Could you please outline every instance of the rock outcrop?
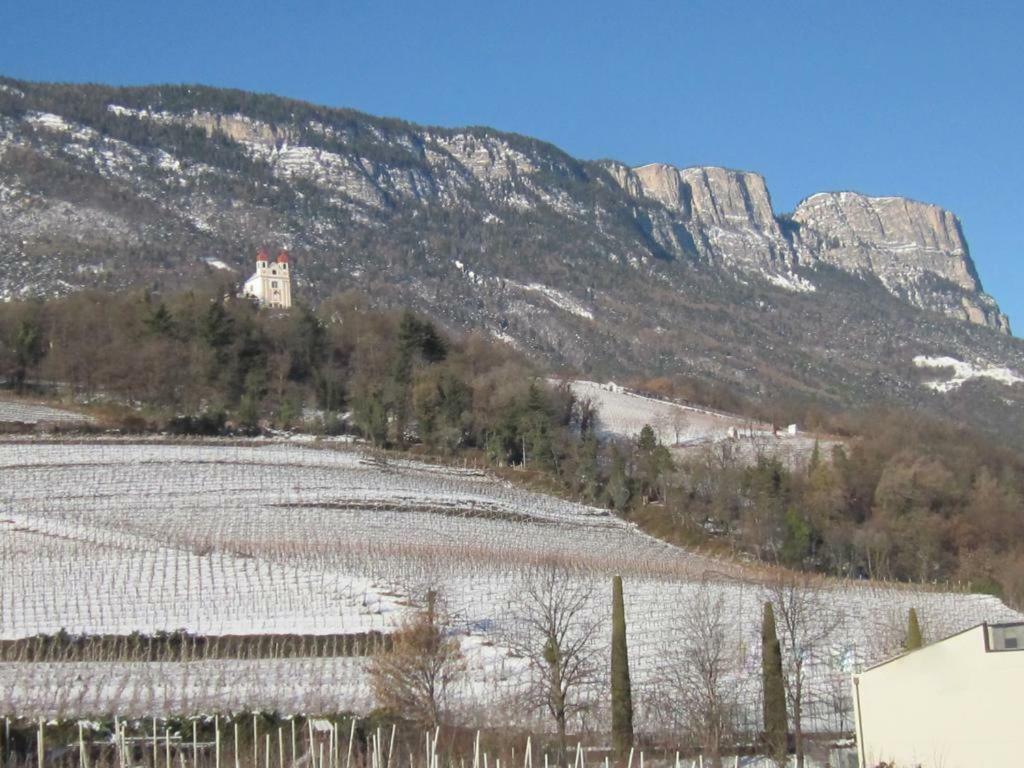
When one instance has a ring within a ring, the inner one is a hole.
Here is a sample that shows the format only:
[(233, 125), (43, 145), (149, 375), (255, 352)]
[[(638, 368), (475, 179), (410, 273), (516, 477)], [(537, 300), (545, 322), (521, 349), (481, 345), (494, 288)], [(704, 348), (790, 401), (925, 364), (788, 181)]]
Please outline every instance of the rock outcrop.
[(667, 164), (653, 163), (632, 169), (608, 168), (624, 190), (635, 196), (643, 196), (664, 206), (687, 228), (700, 253), (712, 262), (769, 272), (788, 271), (794, 263), (794, 251), (783, 235), (775, 215), (764, 178), (758, 174), (715, 167), (699, 167), (680, 169)]
[(921, 307), (938, 311), (1009, 333), (1009, 323), (992, 298), (984, 293), (958, 219), (946, 209), (898, 197), (871, 197), (849, 192), (815, 194), (798, 205), (791, 218), (800, 226), (802, 260), (821, 261), (851, 273), (874, 275), (892, 292)]
[(825, 263), (855, 275), (876, 277), (891, 293), (918, 307), (1009, 333), (1009, 322), (994, 300), (984, 293), (957, 218), (945, 209), (899, 197), (869, 197), (849, 192), (816, 194), (802, 202), (790, 217), (777, 217), (764, 178), (758, 174), (715, 167), (676, 168), (670, 165), (655, 163), (631, 169), (618, 164), (607, 164), (607, 169), (627, 194), (658, 202), (688, 231), (699, 253), (712, 262), (760, 273), (776, 285), (799, 286), (808, 284), (788, 274), (798, 266), (812, 268)]

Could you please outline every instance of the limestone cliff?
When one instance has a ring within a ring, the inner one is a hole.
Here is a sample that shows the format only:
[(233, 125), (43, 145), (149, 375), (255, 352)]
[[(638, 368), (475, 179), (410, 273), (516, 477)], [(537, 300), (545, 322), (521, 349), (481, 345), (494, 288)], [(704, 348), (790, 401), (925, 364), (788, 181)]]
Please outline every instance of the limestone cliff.
[(798, 205), (791, 219), (800, 226), (801, 260), (820, 261), (852, 273), (874, 275), (891, 291), (917, 305), (1009, 333), (1008, 321), (991, 297), (984, 293), (958, 219), (952, 213), (937, 206), (897, 197), (871, 197), (849, 192), (815, 194)]
[(715, 167), (677, 168), (667, 164), (655, 163), (631, 169), (616, 163), (605, 167), (629, 195), (658, 202), (688, 231), (700, 254), (712, 262), (756, 272), (773, 282), (791, 287), (809, 286), (807, 282), (790, 274), (796, 266), (812, 268), (825, 263), (855, 275), (876, 277), (892, 293), (914, 305), (1008, 333), (1008, 320), (991, 297), (984, 293), (957, 218), (945, 209), (899, 197), (869, 197), (849, 192), (816, 194), (802, 202), (791, 216), (777, 217), (764, 178), (758, 174)]
[(791, 267), (795, 253), (784, 237), (774, 214), (770, 197), (764, 178), (758, 174), (715, 167), (699, 167), (679, 169), (667, 164), (653, 163), (626, 171), (620, 166), (611, 172), (626, 191), (633, 195), (642, 195), (663, 205), (685, 225), (702, 255), (715, 262), (772, 272)]

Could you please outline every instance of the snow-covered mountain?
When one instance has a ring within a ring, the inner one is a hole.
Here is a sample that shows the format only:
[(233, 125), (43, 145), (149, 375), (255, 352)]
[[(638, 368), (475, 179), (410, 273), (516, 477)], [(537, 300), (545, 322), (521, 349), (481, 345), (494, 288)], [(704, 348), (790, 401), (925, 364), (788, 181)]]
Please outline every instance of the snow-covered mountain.
[(700, 376), (754, 396), (853, 404), (885, 398), (918, 405), (1002, 431), (1021, 425), (1019, 385), (988, 378), (946, 392), (924, 386), (927, 374), (912, 361), (919, 356), (1024, 372), (1024, 349), (993, 299), (984, 293), (958, 220), (946, 210), (900, 198), (872, 198), (848, 192), (813, 194), (788, 215), (774, 211), (765, 179), (756, 174), (711, 167), (679, 169), (660, 163), (633, 168), (611, 161), (581, 161), (541, 141), (484, 128), (428, 127), (259, 94), (186, 86), (131, 88), (40, 84), (0, 79), (0, 244), (5, 254), (0, 297), (52, 295), (84, 288), (147, 284), (159, 290), (193, 280), (244, 279), (258, 244), (288, 247), (295, 259), (295, 297), (313, 301), (347, 288), (361, 290), (383, 305), (411, 305), (457, 330), (479, 329), (550, 362), (596, 377), (670, 373)]

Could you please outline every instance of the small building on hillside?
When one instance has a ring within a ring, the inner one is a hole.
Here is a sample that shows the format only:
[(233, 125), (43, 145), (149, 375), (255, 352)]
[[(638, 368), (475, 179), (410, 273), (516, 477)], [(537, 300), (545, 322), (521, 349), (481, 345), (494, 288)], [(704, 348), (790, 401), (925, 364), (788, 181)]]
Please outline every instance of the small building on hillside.
[(291, 290), (290, 257), (287, 251), (280, 249), (275, 260), (271, 262), (268, 250), (261, 247), (256, 254), (256, 271), (244, 284), (242, 295), (257, 300), (263, 306), (274, 308), (290, 308), (292, 303)]
[(859, 760), (862, 768), (871, 768), (883, 763), (909, 768), (971, 768), (1024, 765), (1024, 622), (1001, 624), (982, 624), (870, 668), (852, 678)]

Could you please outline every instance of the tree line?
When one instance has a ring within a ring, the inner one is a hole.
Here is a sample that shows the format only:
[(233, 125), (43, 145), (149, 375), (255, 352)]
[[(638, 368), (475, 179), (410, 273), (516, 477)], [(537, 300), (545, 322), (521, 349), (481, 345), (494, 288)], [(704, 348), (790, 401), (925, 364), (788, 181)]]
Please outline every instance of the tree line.
[(11, 303), (0, 306), (0, 374), (12, 389), (50, 388), (105, 409), (120, 426), (211, 433), (298, 428), (358, 433), (382, 448), (403, 449), (415, 446), (442, 454), (476, 450), (503, 464), (523, 463), (540, 468), (554, 467), (563, 455), (571, 426), (578, 422), (576, 404), (566, 391), (547, 387), (538, 370), (509, 348), (476, 334), (454, 341), (411, 312), (371, 311), (367, 298), (352, 294), (333, 297), (315, 309), (301, 305), (288, 312), (266, 312), (248, 300), (231, 298), (232, 288), (229, 284), (175, 294), (81, 292), (62, 299)]
[[(643, 692), (652, 719), (666, 729), (665, 737), (700, 755), (702, 764), (721, 767), (723, 754), (755, 751), (779, 766), (788, 766), (791, 754), (797, 767), (804, 768), (809, 738), (821, 724), (809, 723), (808, 709), (835, 695), (848, 699), (846, 675), (842, 675), (843, 692), (825, 690), (811, 678), (810, 669), (824, 660), (843, 637), (842, 617), (811, 577), (784, 575), (766, 584), (761, 631), (760, 728), (744, 728), (743, 709), (752, 703), (741, 698), (737, 680), (747, 674), (732, 617), (717, 586), (703, 581), (687, 603), (678, 606), (672, 634), (659, 652), (655, 689)], [(617, 765), (632, 765), (637, 742), (634, 730), (634, 704), (627, 639), (627, 616), (621, 576), (613, 576), (610, 609), (600, 606), (594, 582), (558, 567), (538, 569), (523, 575), (512, 606), (516, 617), (501, 640), (524, 665), (527, 682), (514, 704), (521, 713), (539, 712), (550, 718), (555, 730), (555, 765), (567, 765), (570, 727), (606, 704), (610, 712), (610, 751)], [(393, 635), (392, 647), (372, 657), (368, 670), (376, 699), (384, 714), (408, 720), (430, 731), (451, 722), (454, 690), (466, 679), (467, 663), (458, 636), (457, 618), (446, 607), (443, 594), (430, 588)], [(910, 609), (905, 633), (888, 649), (888, 653), (915, 651), (924, 645), (915, 609)], [(604, 617), (610, 614), (610, 634)]]
[(724, 532), (731, 546), (787, 567), (847, 577), (931, 583), (959, 583), (972, 590), (996, 594), (1019, 606), (1024, 600), (1024, 465), (1019, 455), (965, 429), (928, 420), (916, 415), (880, 410), (860, 417), (848, 437), (825, 450), (817, 444), (805, 463), (786, 463), (777, 455), (762, 453), (752, 461), (730, 454), (730, 445), (721, 445), (682, 461), (667, 489), (663, 508), (639, 512), (651, 526), (700, 539)]

